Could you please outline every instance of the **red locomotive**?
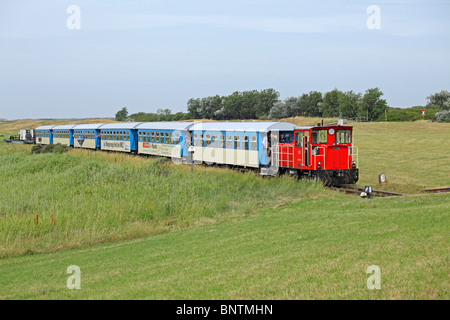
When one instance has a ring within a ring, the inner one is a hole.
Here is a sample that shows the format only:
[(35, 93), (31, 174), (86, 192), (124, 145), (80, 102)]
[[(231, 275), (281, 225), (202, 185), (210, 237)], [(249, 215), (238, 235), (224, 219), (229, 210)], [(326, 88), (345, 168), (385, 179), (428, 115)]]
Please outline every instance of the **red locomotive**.
[(322, 180), (324, 184), (329, 186), (333, 185), (352, 184), (358, 182), (357, 153), (357, 149), (353, 145), (352, 135), (353, 127), (335, 124), (321, 125), (295, 128), (292, 137), (292, 132), (280, 132), (278, 147), (278, 154), (273, 154), (272, 158), (274, 163), (278, 163), (279, 170), (301, 176), (316, 177)]

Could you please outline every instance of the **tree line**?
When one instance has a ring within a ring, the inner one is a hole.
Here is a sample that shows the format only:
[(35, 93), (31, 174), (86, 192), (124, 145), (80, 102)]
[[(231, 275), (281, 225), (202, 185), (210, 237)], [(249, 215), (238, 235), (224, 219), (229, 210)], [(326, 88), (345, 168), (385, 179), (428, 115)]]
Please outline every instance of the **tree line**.
[[(172, 114), (170, 109), (158, 109), (156, 113), (150, 113), (140, 112), (129, 115), (125, 106), (116, 113), (116, 121), (136, 121), (141, 122), (164, 121), (179, 121), (191, 119), (232, 120), (238, 119), (243, 120), (247, 119), (274, 120), (298, 116), (313, 117), (324, 117), (328, 118), (339, 117), (348, 119), (361, 118), (373, 121), (384, 121), (386, 116), (392, 121), (405, 121), (418, 120), (421, 115), (420, 107), (405, 109), (389, 107), (385, 99), (382, 99), (383, 93), (379, 88), (371, 88), (366, 90), (364, 94), (350, 90), (345, 92), (337, 89), (324, 93), (313, 91), (294, 97), (289, 97), (283, 100), (279, 99), (280, 95), (278, 91), (271, 88), (262, 90), (238, 91), (226, 96), (217, 95), (200, 98), (191, 98), (187, 103), (187, 113), (180, 112)], [(443, 90), (427, 97), (428, 101), (427, 107), (429, 111), (427, 117), (434, 120), (439, 112), (443, 112), (450, 109), (450, 92)]]

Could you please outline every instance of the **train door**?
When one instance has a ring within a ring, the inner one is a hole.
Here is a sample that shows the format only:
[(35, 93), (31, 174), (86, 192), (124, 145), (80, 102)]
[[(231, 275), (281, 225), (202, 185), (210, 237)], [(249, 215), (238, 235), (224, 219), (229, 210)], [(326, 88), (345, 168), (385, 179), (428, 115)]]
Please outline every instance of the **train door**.
[(304, 154), (303, 161), (303, 166), (307, 166), (306, 167), (310, 165), (309, 156), (310, 156), (309, 147), (310, 142), (309, 139), (309, 131), (305, 131), (305, 133), (303, 139), (303, 156)]
[(300, 131), (296, 131), (294, 134), (295, 143), (294, 156), (295, 166), (299, 168), (300, 167), (303, 165), (303, 142), (304, 132)]

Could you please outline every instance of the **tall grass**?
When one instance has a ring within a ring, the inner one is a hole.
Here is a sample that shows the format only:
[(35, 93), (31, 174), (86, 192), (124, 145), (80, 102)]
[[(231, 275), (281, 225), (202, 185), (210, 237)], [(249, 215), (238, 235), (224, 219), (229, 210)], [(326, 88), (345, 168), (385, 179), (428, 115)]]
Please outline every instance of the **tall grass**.
[(266, 206), (289, 202), (306, 194), (321, 192), (321, 185), (306, 181), (301, 183), (289, 178), (262, 178), (253, 173), (244, 173), (215, 168), (195, 167), (192, 175), (189, 166), (173, 164), (169, 159), (133, 157), (129, 155), (79, 150), (73, 150), (65, 154), (21, 154), (1, 155), (0, 172), (1, 185), (0, 190), (0, 257), (46, 252), (89, 245), (102, 242), (139, 237), (218, 220), (244, 215)]

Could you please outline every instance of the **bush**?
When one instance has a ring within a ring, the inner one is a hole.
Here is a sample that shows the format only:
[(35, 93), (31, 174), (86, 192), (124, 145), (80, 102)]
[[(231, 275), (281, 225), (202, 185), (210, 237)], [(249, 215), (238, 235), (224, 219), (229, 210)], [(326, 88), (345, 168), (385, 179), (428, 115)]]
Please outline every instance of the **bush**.
[[(415, 106), (410, 108), (389, 108), (387, 112), (387, 121), (413, 121), (422, 120), (422, 110), (426, 110), (425, 120), (436, 120), (436, 112), (440, 110), (433, 108), (428, 108), (420, 106)], [(381, 114), (377, 120), (378, 121), (385, 121), (385, 114)]]
[(68, 151), (69, 147), (65, 145), (59, 143), (57, 144), (50, 144), (43, 146), (39, 144), (38, 144), (34, 146), (33, 147), (31, 151), (32, 154), (45, 153), (54, 153), (61, 154)]
[(31, 150), (32, 155), (33, 154), (37, 154), (42, 152), (41, 151), (43, 147), (41, 144), (37, 144), (33, 146)]
[(436, 118), (438, 122), (450, 122), (450, 110), (443, 110), (443, 111), (436, 113)]

